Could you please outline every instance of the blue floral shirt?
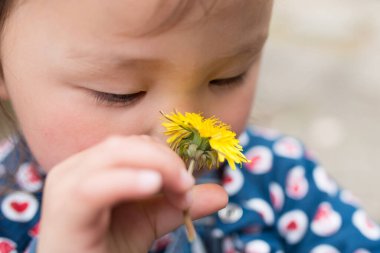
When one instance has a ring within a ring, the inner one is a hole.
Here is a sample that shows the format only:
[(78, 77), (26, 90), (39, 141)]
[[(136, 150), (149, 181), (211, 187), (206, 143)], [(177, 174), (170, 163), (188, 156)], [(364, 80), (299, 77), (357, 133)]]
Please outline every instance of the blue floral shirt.
[[(239, 138), (249, 162), (239, 169), (233, 170), (226, 165), (221, 170), (213, 170), (196, 180), (199, 184), (212, 182), (222, 184), (229, 196), (229, 201), (226, 207), (216, 213), (194, 222), (197, 232), (197, 238), (191, 244), (187, 242), (185, 230), (183, 226), (155, 241), (149, 253), (200, 253), (204, 252), (227, 253), (241, 252), (254, 253), (286, 252), (295, 253), (380, 253), (380, 228), (360, 207), (357, 200), (349, 191), (341, 189), (329, 176), (322, 166), (318, 164), (311, 153), (295, 138), (283, 135), (271, 130), (253, 127), (247, 129)], [(14, 189), (4, 193), (0, 198), (0, 253), (35, 252), (37, 242), (42, 189), (45, 175), (34, 160), (23, 140), (16, 139), (0, 143), (0, 186), (6, 185)], [(15, 178), (8, 176), (17, 171)]]

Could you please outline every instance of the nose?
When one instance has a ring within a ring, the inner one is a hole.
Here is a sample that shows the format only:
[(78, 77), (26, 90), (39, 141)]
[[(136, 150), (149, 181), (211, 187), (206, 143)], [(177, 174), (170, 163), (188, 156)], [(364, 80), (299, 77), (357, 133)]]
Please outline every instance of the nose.
[(203, 91), (198, 88), (190, 87), (193, 85), (185, 85), (183, 86), (190, 86), (183, 89), (179, 89), (171, 91), (165, 98), (166, 99), (161, 101), (162, 110), (163, 110), (167, 113), (173, 112), (175, 110), (183, 113), (187, 112), (202, 113), (204, 109), (203, 102), (208, 99), (205, 96)]
[[(160, 108), (161, 112), (165, 114), (170, 114), (175, 111), (183, 113), (187, 112), (200, 113), (207, 115), (207, 109), (203, 106), (201, 102), (202, 100), (200, 96), (192, 96), (187, 93), (183, 96), (178, 95), (174, 95), (171, 99), (167, 98), (160, 103), (160, 106), (155, 108)], [(153, 137), (161, 140), (166, 142), (167, 137), (164, 135), (165, 129), (161, 124), (166, 120), (163, 115), (160, 114), (152, 123), (149, 135)]]

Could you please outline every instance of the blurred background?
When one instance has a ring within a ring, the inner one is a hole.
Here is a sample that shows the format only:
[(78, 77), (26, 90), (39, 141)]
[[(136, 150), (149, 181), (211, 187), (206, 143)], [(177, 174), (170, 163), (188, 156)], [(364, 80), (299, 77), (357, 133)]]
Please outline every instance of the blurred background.
[(380, 111), (380, 1), (376, 0), (318, 0), (281, 0), (275, 2), (270, 37), (265, 49), (262, 70), (253, 117), (257, 125), (274, 128), (302, 139), (315, 155), (333, 178), (359, 198), (365, 208), (376, 220), (380, 222), (380, 158)]
[[(380, 116), (380, 1), (376, 0), (290, 0), (282, 1), (275, 1), (270, 37), (266, 46), (257, 98), (253, 112), (254, 119), (257, 125), (274, 128), (302, 139), (315, 154), (330, 174), (344, 187), (349, 189), (362, 200), (362, 204), (376, 220), (380, 222), (380, 159)], [(0, 117), (0, 136), (4, 134), (4, 119)]]

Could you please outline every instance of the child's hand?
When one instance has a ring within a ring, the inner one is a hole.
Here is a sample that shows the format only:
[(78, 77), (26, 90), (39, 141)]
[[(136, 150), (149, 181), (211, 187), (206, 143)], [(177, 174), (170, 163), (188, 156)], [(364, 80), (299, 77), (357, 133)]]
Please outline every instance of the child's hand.
[(38, 249), (39, 253), (81, 252), (98, 253), (122, 252), (133, 253), (147, 252), (154, 240), (176, 228), (183, 223), (182, 210), (190, 206), (190, 201), (186, 201), (186, 197), (191, 191), (192, 201), (190, 211), (194, 219), (208, 215), (222, 208), (227, 202), (227, 197), (223, 189), (217, 185), (202, 185), (193, 187), (194, 181), (187, 173), (182, 160), (169, 148), (165, 145), (145, 136), (134, 136), (130, 137), (113, 137), (93, 147), (71, 157), (52, 169), (48, 175), (45, 186)]

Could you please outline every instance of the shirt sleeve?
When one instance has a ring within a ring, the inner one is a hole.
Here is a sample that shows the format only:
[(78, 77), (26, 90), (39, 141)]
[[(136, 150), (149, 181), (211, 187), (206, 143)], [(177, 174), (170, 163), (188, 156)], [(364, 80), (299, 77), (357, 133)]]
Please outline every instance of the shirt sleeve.
[(12, 137), (0, 142), (0, 252), (24, 252), (31, 240), (38, 232), (38, 223), (40, 215), (42, 192), (44, 177), (25, 145), (20, 139)]

